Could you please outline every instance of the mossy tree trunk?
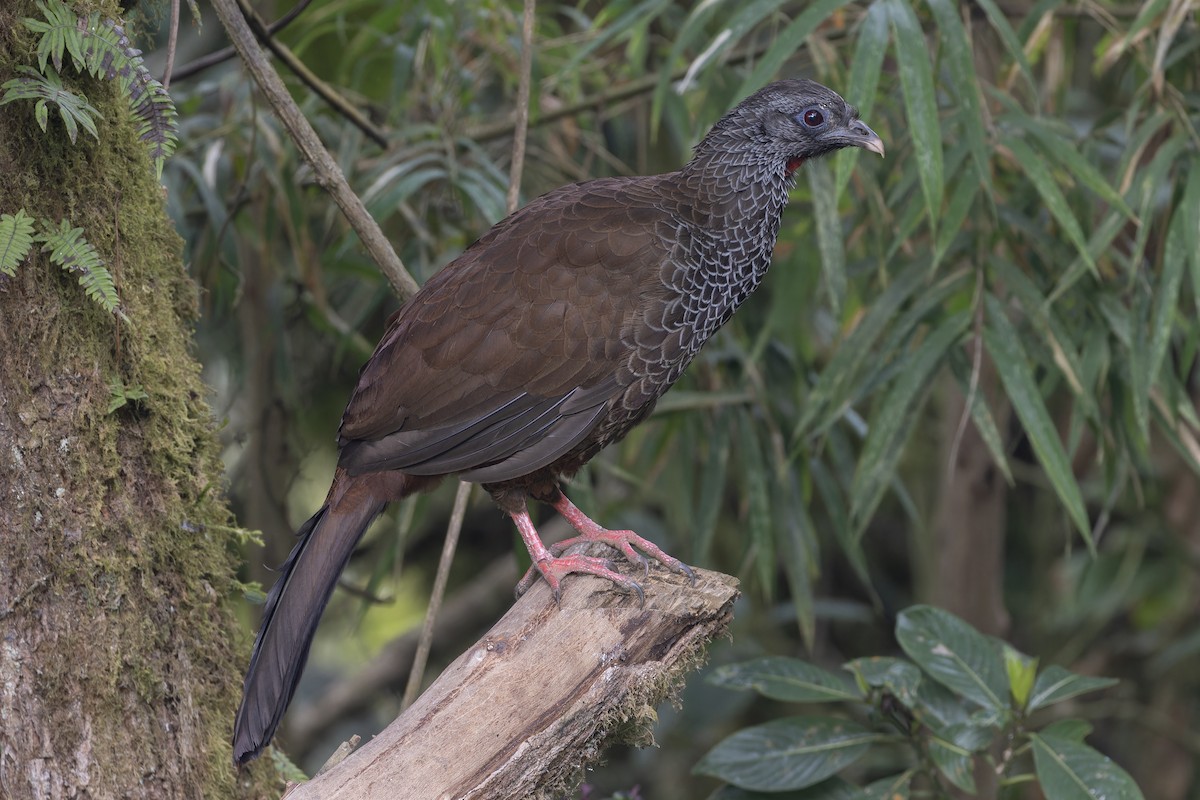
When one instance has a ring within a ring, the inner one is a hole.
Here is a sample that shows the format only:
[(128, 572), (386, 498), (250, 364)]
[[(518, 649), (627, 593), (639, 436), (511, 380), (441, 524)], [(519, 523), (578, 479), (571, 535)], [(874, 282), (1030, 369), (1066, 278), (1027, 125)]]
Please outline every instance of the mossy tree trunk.
[[(274, 780), (266, 764), (238, 777), (232, 769), (229, 735), (248, 643), (235, 619), (237, 544), (220, 488), (222, 471), (204, 385), (191, 350), (191, 324), (197, 312), (196, 290), (182, 266), (181, 243), (165, 214), (162, 194), (117, 85), (80, 76), (64, 65), (64, 79), (101, 111), (98, 141), (83, 133), (73, 145), (53, 109), (47, 134), (38, 129), (30, 100), (0, 107), (0, 214), (25, 210), (31, 217), (80, 226), (114, 275), (126, 320), (120, 320), (89, 300), (75, 279), (34, 251), (11, 278), (0, 277), (0, 705), (0, 796), (7, 798), (111, 797), (146, 798), (262, 796)], [(32, 0), (0, 3), (0, 82), (10, 79), (20, 64), (36, 64), (36, 39), (18, 21), (40, 13)], [(109, 413), (110, 382), (143, 386), (146, 398)]]

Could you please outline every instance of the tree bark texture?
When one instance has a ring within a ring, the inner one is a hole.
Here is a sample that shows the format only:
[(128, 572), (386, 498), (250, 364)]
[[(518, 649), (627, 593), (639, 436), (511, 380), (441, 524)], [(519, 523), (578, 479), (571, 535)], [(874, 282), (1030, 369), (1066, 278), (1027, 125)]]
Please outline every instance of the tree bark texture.
[(569, 796), (610, 737), (648, 743), (657, 704), (668, 698), (686, 671), (700, 663), (707, 642), (726, 630), (738, 592), (735, 578), (702, 570), (694, 587), (684, 578), (657, 569), (646, 585), (646, 604), (594, 576), (572, 576), (565, 581), (561, 606), (556, 605), (545, 583), (538, 583), (478, 642), (453, 662), (410, 708), (378, 736), (337, 766), (287, 794), (288, 800), (456, 800), (462, 799), (515, 800)]
[[(66, 273), (35, 248), (11, 278), (0, 277), (0, 794), (5, 798), (221, 798), (265, 794), (272, 779), (269, 764), (235, 778), (229, 736), (248, 642), (231, 610), (236, 597), (236, 539), (220, 491), (222, 468), (198, 365), (191, 353), (191, 322), (197, 314), (197, 291), (181, 265), (181, 243), (164, 211), (163, 194), (117, 83), (80, 75), (67, 63), (63, 78), (100, 110), (99, 141), (82, 132), (73, 144), (53, 109), (45, 134), (35, 122), (33, 101), (19, 101), (0, 108), (0, 211), (79, 226), (114, 276), (125, 321), (107, 312), (86, 296), (75, 275)], [(0, 83), (16, 75), (18, 65), (37, 65), (36, 38), (19, 20), (42, 15), (32, 0), (0, 4)], [(142, 387), (147, 396), (110, 412), (113, 384)], [(105, 1), (100, 10), (118, 16), (117, 4)]]

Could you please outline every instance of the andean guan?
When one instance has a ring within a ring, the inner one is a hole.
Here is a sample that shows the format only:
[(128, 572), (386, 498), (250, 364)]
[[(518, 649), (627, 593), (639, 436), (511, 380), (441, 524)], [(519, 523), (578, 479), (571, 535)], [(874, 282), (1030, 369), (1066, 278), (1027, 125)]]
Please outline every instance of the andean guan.
[[(596, 574), (639, 594), (642, 589), (603, 558), (560, 554), (571, 542), (603, 541), (645, 567), (642, 551), (669, 568), (692, 575), (687, 567), (632, 531), (607, 531), (584, 515), (562, 492), (559, 484), (644, 419), (708, 339), (757, 287), (769, 266), (788, 193), (802, 162), (852, 145), (884, 155), (882, 141), (838, 94), (813, 81), (785, 79), (751, 95), (715, 124), (680, 171), (654, 176), (606, 178), (569, 185), (543, 195), (500, 222), (438, 273), (390, 319), (387, 331), (363, 369), (340, 424), (338, 464), (324, 505), (299, 529), (297, 542), (267, 598), (234, 729), (234, 759), (241, 764), (257, 756), (273, 736), (296, 687), (319, 619), (343, 568), (368, 525), (389, 503), (430, 487), (449, 474), (482, 485), (515, 523), (535, 564), (518, 589), (542, 576), (558, 595), (560, 578), (572, 572)], [(580, 534), (548, 550), (541, 541), (526, 509), (528, 496), (553, 506)]]

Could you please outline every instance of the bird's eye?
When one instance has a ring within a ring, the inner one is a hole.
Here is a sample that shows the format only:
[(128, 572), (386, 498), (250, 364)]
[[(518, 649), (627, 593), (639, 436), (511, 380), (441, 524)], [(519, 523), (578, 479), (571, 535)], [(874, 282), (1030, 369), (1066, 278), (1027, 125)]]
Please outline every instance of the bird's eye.
[(806, 127), (813, 128), (817, 128), (824, 124), (825, 120), (825, 116), (822, 111), (816, 108), (811, 108), (804, 111), (800, 116), (801, 121)]

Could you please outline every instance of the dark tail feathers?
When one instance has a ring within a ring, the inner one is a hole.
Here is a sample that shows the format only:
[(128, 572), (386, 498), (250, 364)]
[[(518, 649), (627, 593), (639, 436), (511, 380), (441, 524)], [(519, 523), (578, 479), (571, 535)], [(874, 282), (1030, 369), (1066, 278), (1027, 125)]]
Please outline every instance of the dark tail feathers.
[(389, 499), (377, 498), (369, 490), (357, 492), (352, 489), (343, 493), (331, 493), (330, 503), (323, 507), (300, 528), (298, 541), (281, 569), (281, 573), (267, 597), (263, 618), (244, 683), (242, 702), (236, 718), (233, 742), (234, 762), (239, 765), (256, 757), (272, 738), (296, 689), (318, 623), (340, 575), (357, 543), (370, 523), (383, 509)]

